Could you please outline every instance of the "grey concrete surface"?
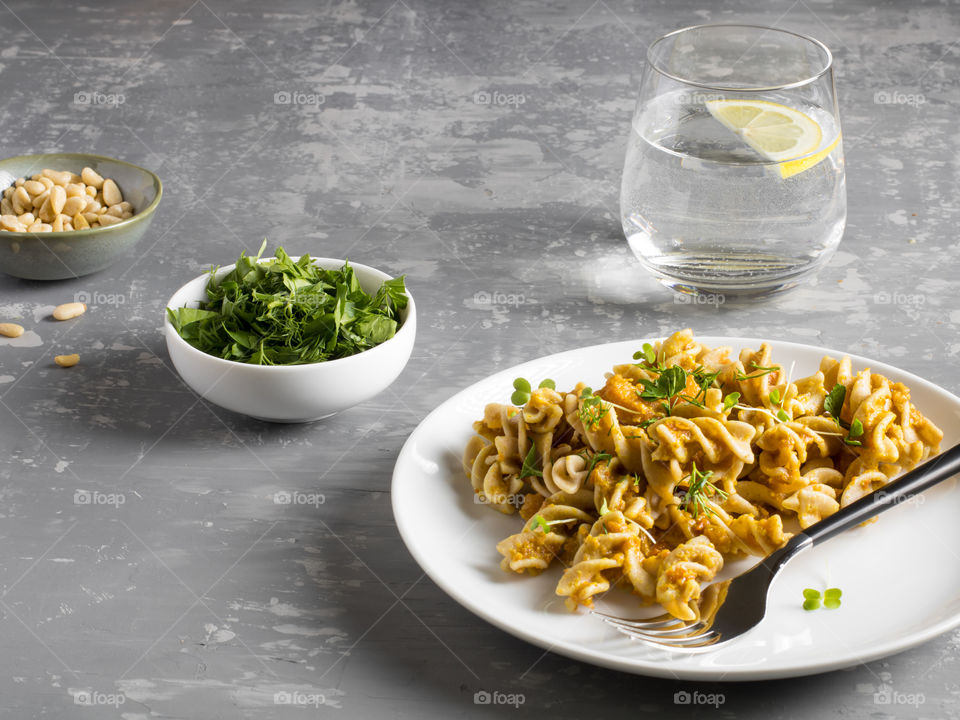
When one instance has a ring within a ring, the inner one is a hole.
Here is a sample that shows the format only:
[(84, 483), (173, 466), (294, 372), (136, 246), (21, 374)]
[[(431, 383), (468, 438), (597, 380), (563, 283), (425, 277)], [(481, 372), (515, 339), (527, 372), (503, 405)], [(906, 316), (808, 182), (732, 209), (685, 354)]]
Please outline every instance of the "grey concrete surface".
[[(958, 718), (960, 631), (901, 654), (825, 676), (752, 684), (692, 684), (624, 675), (548, 654), (489, 626), (459, 607), (423, 575), (401, 543), (390, 512), (390, 474), (401, 443), (424, 415), (455, 391), (495, 370), (540, 355), (609, 340), (655, 335), (690, 325), (700, 333), (758, 335), (815, 343), (882, 358), (958, 393), (957, 217), (960, 8), (956, 2), (672, 1), (448, 2), (426, 0), (226, 2), (222, 0), (75, 3), (0, 1), (0, 155), (73, 150), (113, 155), (153, 169), (167, 186), (153, 228), (137, 249), (105, 272), (70, 281), (43, 284), (0, 276), (0, 316), (30, 330), (0, 347), (0, 717), (246, 718), (659, 717), (693, 713), (706, 717)], [(621, 236), (617, 209), (620, 169), (645, 44), (667, 30), (698, 22), (734, 20), (773, 24), (814, 34), (835, 50), (848, 166), (849, 223), (841, 249), (815, 283), (773, 302), (744, 307), (684, 305), (640, 271)], [(421, 313), (418, 343), (407, 369), (387, 393), (325, 422), (299, 426), (266, 425), (205, 404), (183, 385), (170, 366), (159, 329), (166, 300), (186, 280), (266, 238), (292, 252), (349, 258), (407, 276)], [(47, 319), (51, 306), (85, 293), (91, 308), (81, 319), (59, 324)], [(674, 693), (685, 688), (724, 694), (718, 709), (675, 706)], [(524, 695), (519, 709), (474, 705), (480, 689)], [(918, 706), (875, 704), (880, 686), (924, 697)], [(282, 491), (324, 494), (323, 505), (273, 503)], [(53, 355), (79, 351), (82, 364), (68, 371), (53, 366)]]

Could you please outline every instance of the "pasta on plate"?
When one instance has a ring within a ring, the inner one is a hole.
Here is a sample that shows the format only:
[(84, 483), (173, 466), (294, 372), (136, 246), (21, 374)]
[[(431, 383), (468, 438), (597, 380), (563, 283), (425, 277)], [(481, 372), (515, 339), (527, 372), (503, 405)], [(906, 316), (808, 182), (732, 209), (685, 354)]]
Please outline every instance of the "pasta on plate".
[(516, 384), (523, 405), (488, 403), (463, 456), (465, 473), (485, 504), (505, 514), (519, 513), (524, 525), (497, 545), (506, 572), (535, 575), (556, 564), (563, 568), (556, 590), (571, 609), (593, 605), (594, 598), (616, 586), (630, 589), (644, 605), (658, 603), (679, 620), (696, 620), (722, 602), (721, 582), (710, 585), (727, 560), (748, 555), (765, 556), (788, 542), (792, 529), (808, 527), (889, 482), (893, 477), (938, 453), (943, 433), (911, 403), (909, 388), (865, 369), (854, 373), (849, 358), (824, 357), (813, 376), (791, 379), (792, 370), (776, 364), (766, 343), (732, 357), (732, 347), (705, 348), (687, 328), (636, 353), (634, 362), (614, 366), (597, 393), (582, 383), (563, 393), (548, 380), (535, 389), (520, 378)]

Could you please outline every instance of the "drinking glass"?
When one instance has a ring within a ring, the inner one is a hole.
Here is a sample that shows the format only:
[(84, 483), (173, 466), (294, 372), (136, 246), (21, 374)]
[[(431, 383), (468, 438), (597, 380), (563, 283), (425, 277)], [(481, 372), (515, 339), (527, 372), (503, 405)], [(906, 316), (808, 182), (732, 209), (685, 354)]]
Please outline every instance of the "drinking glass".
[(729, 297), (763, 297), (787, 290), (812, 277), (829, 259), (842, 238), (846, 217), (846, 195), (842, 144), (830, 50), (819, 41), (797, 33), (761, 26), (720, 24), (689, 27), (667, 34), (651, 44), (642, 77), (622, 179), (620, 202), (624, 235), (640, 263), (665, 285), (683, 293)]

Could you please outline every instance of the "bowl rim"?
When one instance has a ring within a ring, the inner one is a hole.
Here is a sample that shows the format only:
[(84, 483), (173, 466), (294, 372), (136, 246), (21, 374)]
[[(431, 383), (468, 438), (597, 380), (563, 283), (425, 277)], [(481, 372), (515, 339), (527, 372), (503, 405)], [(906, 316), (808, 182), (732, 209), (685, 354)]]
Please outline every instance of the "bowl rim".
[[(228, 369), (237, 367), (263, 370), (269, 372), (308, 372), (317, 368), (343, 365), (360, 357), (370, 357), (370, 353), (385, 353), (395, 341), (415, 333), (416, 317), (416, 303), (405, 282), (405, 294), (408, 300), (407, 306), (403, 311), (406, 315), (394, 336), (380, 344), (347, 357), (304, 364), (286, 365), (258, 365), (220, 358), (197, 349), (181, 337), (170, 321), (167, 311), (173, 299), (190, 285), (209, 276), (209, 271), (193, 278), (175, 291), (170, 297), (163, 308), (164, 332), (167, 343), (174, 342), (196, 357), (222, 364)], [(339, 269), (348, 260), (333, 258), (310, 256), (312, 261), (325, 269), (331, 269), (327, 264)], [(351, 268), (358, 268), (371, 273), (383, 282), (394, 278), (388, 274), (374, 267), (350, 261)], [(216, 272), (218, 277), (229, 273), (237, 264), (217, 267)], [(275, 259), (271, 257), (260, 258), (259, 263)], [(289, 256), (296, 262), (301, 256)]]
[(129, 228), (136, 220), (146, 220), (154, 211), (162, 198), (163, 186), (159, 176), (147, 169), (129, 162), (108, 156), (89, 153), (61, 152), (55, 153), (30, 154), (9, 157), (0, 159), (0, 166), (10, 161), (69, 156), (112, 162), (129, 167), (144, 173), (150, 177), (156, 190), (156, 196), (146, 208), (127, 219), (106, 227), (90, 228), (78, 230), (43, 233), (12, 231), (3, 230), (1, 237), (38, 238), (49, 235), (58, 237), (81, 238), (111, 231), (120, 228)]

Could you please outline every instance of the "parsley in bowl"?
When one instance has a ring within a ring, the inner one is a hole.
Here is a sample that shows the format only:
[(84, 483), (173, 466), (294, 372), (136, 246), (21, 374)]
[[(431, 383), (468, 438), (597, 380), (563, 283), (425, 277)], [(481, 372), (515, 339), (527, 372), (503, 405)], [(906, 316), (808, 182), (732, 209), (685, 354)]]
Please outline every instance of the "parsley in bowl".
[(402, 277), (392, 278), (376, 269), (346, 261), (306, 256), (292, 258), (280, 247), (273, 258), (261, 258), (265, 245), (255, 257), (242, 256), (234, 266), (213, 269), (182, 287), (168, 302), (164, 330), (170, 357), (184, 381), (207, 400), (233, 411), (276, 422), (302, 422), (323, 418), (374, 396), (389, 385), (403, 369), (412, 351), (416, 328), (415, 306)]

